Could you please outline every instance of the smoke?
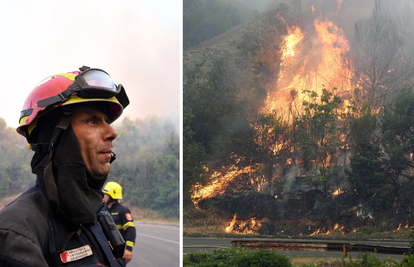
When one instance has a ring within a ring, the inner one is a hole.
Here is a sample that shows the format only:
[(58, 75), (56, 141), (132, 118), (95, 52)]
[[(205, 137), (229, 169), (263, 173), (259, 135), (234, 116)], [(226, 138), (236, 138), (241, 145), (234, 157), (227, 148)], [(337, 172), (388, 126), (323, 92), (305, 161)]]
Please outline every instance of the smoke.
[(108, 72), (116, 83), (123, 83), (131, 102), (123, 115), (134, 119), (149, 116), (167, 116), (171, 114), (178, 116), (180, 103), (180, 0), (158, 0), (152, 3), (127, 0), (115, 1), (83, 1), (75, 0), (68, 4), (60, 1), (40, 0), (35, 3), (31, 1), (2, 3), (0, 30), (5, 40), (1, 51), (4, 64), (2, 71), (4, 84), (4, 88), (15, 88), (9, 97), (15, 101), (4, 100), (0, 108), (0, 115), (5, 117), (8, 125), (17, 126), (20, 112), (24, 99), (38, 82), (49, 75), (77, 70), (82, 65), (103, 69)]
[(283, 190), (283, 192), (284, 194), (292, 192), (295, 188), (293, 187), (297, 186), (295, 182), (296, 182), (297, 177), (300, 177), (301, 172), (301, 168), (299, 166), (295, 165), (294, 165), (288, 169), (285, 175), (285, 184)]

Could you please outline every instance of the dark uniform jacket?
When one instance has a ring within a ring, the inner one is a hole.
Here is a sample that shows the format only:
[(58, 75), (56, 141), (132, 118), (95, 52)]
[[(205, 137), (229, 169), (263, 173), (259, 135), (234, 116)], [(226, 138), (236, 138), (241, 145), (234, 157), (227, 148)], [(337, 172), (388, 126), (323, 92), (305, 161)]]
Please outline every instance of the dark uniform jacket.
[[(68, 229), (62, 222), (57, 214), (50, 209), (49, 201), (43, 192), (36, 185), (24, 193), (17, 199), (6, 207), (0, 213), (0, 266), (29, 266), (33, 267), (58, 266), (119, 266), (117, 262), (115, 261), (107, 240), (100, 228), (99, 223), (82, 225), (76, 229)], [(62, 250), (58, 248), (63, 244), (67, 242), (63, 240), (70, 238)]]
[[(32, 172), (37, 175), (36, 185), (24, 193), (0, 212), (0, 266), (29, 266), (33, 267), (58, 266), (120, 266), (115, 260), (108, 242), (96, 220), (96, 214), (100, 209), (103, 197), (102, 188), (107, 176), (100, 180), (93, 179), (88, 175), (78, 142), (69, 123), (68, 127), (61, 135), (58, 141), (52, 146), (54, 150), (41, 151), (36, 150), (31, 162)], [(46, 135), (39, 135), (39, 138), (46, 138), (38, 142), (50, 142), (50, 138)], [(54, 132), (54, 124), (51, 124), (51, 132)]]
[(136, 231), (132, 216), (130, 210), (124, 206), (117, 202), (114, 202), (110, 209), (106, 204), (102, 210), (107, 210), (111, 214), (114, 221), (121, 234), (126, 242), (126, 249), (132, 251), (134, 244), (136, 236)]

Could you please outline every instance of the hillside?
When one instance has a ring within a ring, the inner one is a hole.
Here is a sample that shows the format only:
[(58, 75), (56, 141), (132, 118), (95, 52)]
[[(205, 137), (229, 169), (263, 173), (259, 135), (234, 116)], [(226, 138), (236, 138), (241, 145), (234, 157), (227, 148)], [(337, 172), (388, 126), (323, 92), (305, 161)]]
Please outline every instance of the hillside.
[[(367, 6), (348, 22), (345, 18), (356, 8), (356, 1), (350, 1), (341, 5), (316, 4), (312, 6), (308, 6), (280, 5), (277, 9), (260, 14), (245, 23), (184, 52), (184, 101), (184, 202), (184, 227), (189, 232), (203, 225), (223, 234), (251, 234), (267, 236), (303, 236), (326, 235), (335, 232), (340, 235), (356, 233), (390, 233), (404, 229), (408, 231), (414, 226), (414, 221), (411, 213), (413, 180), (411, 137), (413, 132), (402, 130), (412, 123), (413, 92), (402, 87), (401, 80), (413, 84), (405, 71), (414, 72), (414, 63), (388, 61), (389, 65), (407, 66), (392, 78), (393, 69), (386, 69), (384, 76), (395, 79), (393, 84), (377, 81), (383, 85), (355, 83), (358, 78), (368, 80), (369, 74), (362, 67), (379, 60), (361, 53), (363, 45), (374, 45), (368, 34), (379, 29), (369, 25), (379, 19), (398, 18), (397, 8), (387, 14), (384, 9), (393, 3), (385, 1), (382, 6)], [(364, 44), (352, 38), (363, 31), (365, 35)], [(388, 48), (387, 53), (397, 53), (402, 50)], [(395, 42), (395, 36), (387, 36), (389, 42)]]

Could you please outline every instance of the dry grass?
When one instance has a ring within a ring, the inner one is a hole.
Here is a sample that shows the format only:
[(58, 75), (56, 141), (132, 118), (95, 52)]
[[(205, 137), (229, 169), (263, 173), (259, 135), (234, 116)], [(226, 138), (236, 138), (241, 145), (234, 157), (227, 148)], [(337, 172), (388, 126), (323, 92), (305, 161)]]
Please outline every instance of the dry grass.
[(164, 218), (159, 215), (157, 211), (151, 210), (144, 210), (140, 208), (131, 206), (127, 203), (125, 202), (120, 202), (124, 205), (129, 208), (133, 217), (134, 221), (148, 222), (167, 223), (175, 224), (179, 224), (179, 219)]
[[(226, 233), (225, 229), (228, 225), (231, 219), (213, 210), (207, 210), (201, 211), (193, 210), (190, 212), (184, 212), (183, 231), (184, 236), (196, 234), (211, 235), (222, 235)], [(410, 239), (409, 236), (414, 230), (410, 227), (401, 227), (401, 229), (395, 230), (389, 230), (393, 227), (385, 226), (368, 226), (364, 228), (358, 229), (354, 232), (345, 234), (337, 230), (335, 230), (328, 234), (318, 234), (313, 237), (325, 237), (338, 239), (343, 238), (350, 239), (368, 238), (377, 239), (383, 238), (406, 239)]]
[(203, 218), (198, 219), (194, 218), (188, 219), (184, 219), (183, 226), (183, 228), (185, 228), (186, 233), (191, 234), (203, 233), (204, 234), (212, 234), (223, 233), (225, 232), (224, 228), (224, 224), (222, 223), (222, 219), (217, 216), (218, 215), (210, 212), (206, 212), (203, 216)]

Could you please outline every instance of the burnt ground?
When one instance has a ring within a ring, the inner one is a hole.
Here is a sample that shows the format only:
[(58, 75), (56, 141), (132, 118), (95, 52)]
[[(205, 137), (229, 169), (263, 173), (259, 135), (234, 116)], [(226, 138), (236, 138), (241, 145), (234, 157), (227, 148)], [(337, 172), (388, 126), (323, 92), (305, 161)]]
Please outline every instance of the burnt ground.
[[(412, 201), (407, 200), (396, 207), (392, 206), (387, 208), (371, 207), (368, 199), (364, 199), (348, 193), (343, 193), (336, 196), (332, 195), (325, 197), (320, 190), (310, 190), (308, 191), (301, 191), (279, 199), (260, 193), (252, 192), (235, 195), (222, 195), (200, 201), (198, 205), (202, 212), (213, 209), (225, 214), (230, 222), (234, 214), (237, 214), (236, 224), (233, 228), (233, 232), (243, 232), (249, 229), (260, 235), (270, 235), (307, 236), (315, 234), (325, 234), (334, 230), (338, 231), (343, 234), (347, 234), (356, 230), (368, 227), (378, 232), (395, 230), (402, 227), (414, 225), (414, 221), (411, 215)], [(251, 220), (252, 217), (261, 222), (261, 228), (248, 221), (244, 226), (240, 222)]]

